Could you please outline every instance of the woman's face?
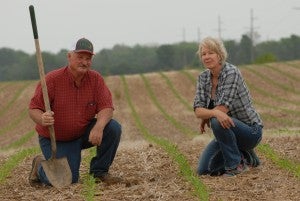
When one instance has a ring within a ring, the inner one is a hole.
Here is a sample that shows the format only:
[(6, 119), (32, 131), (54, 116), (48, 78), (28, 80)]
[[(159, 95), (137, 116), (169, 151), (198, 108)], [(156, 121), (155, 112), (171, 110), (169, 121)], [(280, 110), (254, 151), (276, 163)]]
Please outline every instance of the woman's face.
[(217, 53), (211, 50), (206, 47), (202, 47), (200, 55), (201, 56), (201, 60), (204, 66), (209, 69), (213, 69), (221, 66), (220, 57)]

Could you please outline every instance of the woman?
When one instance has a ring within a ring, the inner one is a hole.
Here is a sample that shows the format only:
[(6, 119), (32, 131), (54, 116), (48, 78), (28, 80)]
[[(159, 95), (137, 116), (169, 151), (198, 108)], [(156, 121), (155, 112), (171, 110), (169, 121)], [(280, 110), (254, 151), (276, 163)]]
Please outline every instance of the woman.
[(200, 158), (197, 173), (200, 175), (206, 174), (215, 175), (234, 176), (249, 169), (247, 165), (259, 166), (259, 160), (253, 150), (261, 140), (263, 124), (261, 119), (252, 104), (250, 93), (238, 68), (231, 64), (226, 62), (227, 56), (227, 52), (222, 41), (211, 37), (207, 37), (200, 43), (198, 53), (200, 59), (207, 70), (201, 73), (198, 78), (196, 93), (194, 101), (194, 111), (197, 118), (201, 119), (200, 130), (204, 134), (206, 125), (212, 129), (215, 138), (207, 145)]

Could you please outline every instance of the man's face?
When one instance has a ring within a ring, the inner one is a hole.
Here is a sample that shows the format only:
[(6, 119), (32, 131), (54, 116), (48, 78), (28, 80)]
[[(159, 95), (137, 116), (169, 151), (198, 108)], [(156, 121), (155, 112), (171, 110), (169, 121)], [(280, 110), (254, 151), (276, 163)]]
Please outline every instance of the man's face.
[(77, 52), (79, 53), (74, 52), (70, 52), (69, 54), (68, 52), (68, 57), (69, 67), (70, 67), (72, 72), (76, 73), (77, 75), (84, 74), (90, 69), (92, 62), (92, 56), (90, 53), (82, 52)]

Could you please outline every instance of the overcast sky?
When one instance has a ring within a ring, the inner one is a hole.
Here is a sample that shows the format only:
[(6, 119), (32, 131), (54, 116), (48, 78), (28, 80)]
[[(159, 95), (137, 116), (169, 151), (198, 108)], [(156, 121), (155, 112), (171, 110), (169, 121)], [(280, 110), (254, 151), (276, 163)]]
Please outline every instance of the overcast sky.
[(292, 34), (300, 35), (300, 0), (294, 0), (179, 0), (46, 0), (8, 0), (2, 2), (0, 8), (0, 24), (1, 28), (0, 35), (0, 48), (7, 47), (17, 50), (22, 50), (28, 53), (34, 53), (35, 49), (29, 11), (29, 6), (34, 5), (41, 49), (55, 53), (62, 49), (69, 49), (80, 37), (85, 37), (93, 41), (96, 53), (104, 48), (111, 48), (117, 44), (123, 44), (131, 46), (138, 44), (144, 45), (159, 44), (170, 44), (183, 41), (196, 41), (207, 36), (219, 37), (219, 33), (224, 40), (233, 39), (239, 41), (242, 34), (249, 32), (251, 23), (251, 8), (253, 12), (253, 30), (260, 34), (260, 41), (279, 39), (283, 37), (288, 37)]

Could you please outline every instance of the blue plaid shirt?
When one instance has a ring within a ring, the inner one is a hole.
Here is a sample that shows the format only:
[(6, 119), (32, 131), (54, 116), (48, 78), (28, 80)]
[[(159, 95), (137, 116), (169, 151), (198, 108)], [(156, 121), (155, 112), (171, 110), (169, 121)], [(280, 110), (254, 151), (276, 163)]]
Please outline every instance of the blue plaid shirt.
[[(252, 104), (251, 96), (244, 80), (239, 69), (235, 66), (229, 63), (225, 63), (221, 70), (220, 74), (218, 78), (218, 84), (216, 89), (216, 93), (214, 102), (215, 106), (222, 105), (226, 106), (229, 110), (228, 115), (241, 121), (249, 125), (257, 124), (263, 126), (262, 120), (259, 115), (256, 111)], [(211, 88), (212, 90), (211, 74), (209, 70), (207, 69), (199, 75), (197, 83), (196, 93), (194, 101), (194, 109), (199, 107), (208, 108), (211, 98)]]

